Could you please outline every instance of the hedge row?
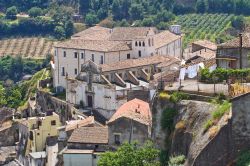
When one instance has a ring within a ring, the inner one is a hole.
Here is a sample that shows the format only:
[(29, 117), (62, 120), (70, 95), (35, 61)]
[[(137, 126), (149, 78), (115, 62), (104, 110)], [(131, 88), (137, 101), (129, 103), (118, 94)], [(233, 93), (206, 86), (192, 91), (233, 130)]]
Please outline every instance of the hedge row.
[(209, 69), (202, 69), (200, 72), (200, 80), (201, 82), (210, 83), (214, 83), (223, 82), (224, 80), (233, 79), (231, 80), (240, 79), (247, 79), (247, 78), (250, 74), (250, 69), (230, 69), (218, 68), (212, 72), (209, 72)]

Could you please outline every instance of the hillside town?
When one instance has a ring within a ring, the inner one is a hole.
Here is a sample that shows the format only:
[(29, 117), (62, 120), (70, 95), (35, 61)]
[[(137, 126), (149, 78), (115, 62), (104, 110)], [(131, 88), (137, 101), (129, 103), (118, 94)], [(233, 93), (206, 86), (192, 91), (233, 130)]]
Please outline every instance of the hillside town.
[[(73, 0), (69, 2), (57, 1), (45, 3), (32, 1), (29, 8), (27, 2), (13, 3), (9, 7), (4, 0), (0, 2), (0, 165), (7, 166), (246, 166), (250, 164), (250, 51), (250, 21), (246, 8), (239, 9), (243, 2), (235, 0), (233, 11), (221, 12), (217, 7), (223, 8), (219, 1), (214, 4), (208, 0), (182, 1), (173, 3), (164, 1), (157, 4), (147, 0), (135, 3), (115, 0), (111, 2), (103, 0), (98, 3), (92, 0), (85, 3)], [(250, 5), (244, 1), (244, 6)], [(160, 11), (156, 11), (157, 6)]]

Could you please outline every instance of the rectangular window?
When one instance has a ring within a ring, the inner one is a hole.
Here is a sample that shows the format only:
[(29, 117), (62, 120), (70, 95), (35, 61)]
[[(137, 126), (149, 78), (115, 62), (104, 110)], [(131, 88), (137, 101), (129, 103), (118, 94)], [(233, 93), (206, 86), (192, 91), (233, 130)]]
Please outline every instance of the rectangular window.
[(94, 63), (94, 54), (92, 54), (92, 60)]
[(115, 144), (120, 145), (121, 141), (120, 143), (120, 135), (119, 134), (115, 134), (115, 136), (114, 134)]
[(102, 55), (101, 57), (100, 64), (104, 64), (104, 59)]
[(127, 54), (127, 59), (130, 59), (130, 54)]
[(62, 76), (65, 76), (65, 69), (66, 68), (62, 67)]
[(75, 75), (79, 74), (78, 73), (76, 68), (75, 71)]
[(54, 54), (55, 52), (55, 56), (57, 56), (57, 51), (55, 49)]
[(66, 57), (66, 51), (63, 51), (63, 56)]
[(52, 126), (55, 126), (56, 125), (56, 121), (54, 120), (52, 120), (51, 123)]
[(140, 58), (141, 56), (141, 51), (139, 49), (138, 54)]
[(78, 58), (78, 53), (76, 52), (74, 52), (74, 57), (77, 58)]
[(84, 53), (81, 53), (81, 59), (84, 59)]

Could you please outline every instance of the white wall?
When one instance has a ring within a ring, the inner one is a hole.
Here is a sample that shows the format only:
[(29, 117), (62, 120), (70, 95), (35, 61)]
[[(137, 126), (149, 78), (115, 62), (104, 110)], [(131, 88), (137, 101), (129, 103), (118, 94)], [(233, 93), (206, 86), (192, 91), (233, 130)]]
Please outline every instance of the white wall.
[(92, 154), (63, 154), (63, 156), (64, 166), (96, 166), (93, 163)]
[(156, 53), (159, 55), (163, 55), (172, 56), (177, 58), (181, 58), (182, 47), (181, 38), (160, 48), (156, 49)]

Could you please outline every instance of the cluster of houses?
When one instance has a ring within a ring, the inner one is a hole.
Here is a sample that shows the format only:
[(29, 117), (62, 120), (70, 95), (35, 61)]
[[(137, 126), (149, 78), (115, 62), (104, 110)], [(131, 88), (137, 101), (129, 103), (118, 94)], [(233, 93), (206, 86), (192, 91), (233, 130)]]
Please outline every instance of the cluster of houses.
[[(76, 106), (82, 114), (82, 118), (75, 118), (69, 119), (65, 122), (62, 122), (59, 115), (52, 111), (46, 112), (43, 116), (29, 117), (19, 121), (19, 139), (17, 149), (18, 161), (24, 165), (37, 166), (41, 166), (46, 165), (51, 166), (56, 165), (73, 166), (96, 166), (101, 154), (107, 151), (114, 151), (124, 142), (138, 141), (141, 144), (151, 138), (152, 124), (152, 114), (150, 108), (150, 102), (153, 98), (158, 87), (158, 83), (163, 80), (171, 82), (177, 81), (180, 79), (185, 79), (185, 74), (188, 73), (188, 77), (192, 79), (196, 77), (198, 68), (210, 67), (212, 71), (217, 66), (227, 68), (239, 68), (248, 66), (248, 56), (250, 49), (250, 39), (247, 34), (228, 42), (217, 46), (217, 45), (208, 41), (195, 41), (188, 50), (182, 51), (182, 36), (179, 25), (171, 26), (170, 30), (160, 31), (155, 28), (137, 27), (119, 27), (111, 29), (98, 26), (92, 27), (72, 36), (70, 40), (64, 41), (55, 45), (55, 52), (51, 63), (53, 76), (53, 85), (58, 93), (66, 93), (66, 103)], [(96, 112), (105, 119), (99, 122)]]

